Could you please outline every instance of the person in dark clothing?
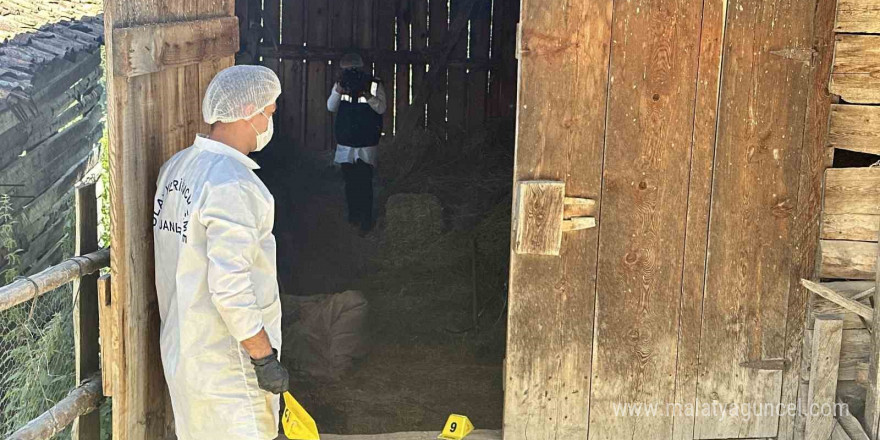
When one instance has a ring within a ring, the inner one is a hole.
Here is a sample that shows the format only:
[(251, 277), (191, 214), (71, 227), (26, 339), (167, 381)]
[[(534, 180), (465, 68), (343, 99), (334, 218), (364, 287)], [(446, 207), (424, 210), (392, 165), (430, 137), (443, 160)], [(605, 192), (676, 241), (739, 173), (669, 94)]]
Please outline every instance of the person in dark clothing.
[(347, 201), (349, 222), (360, 227), (362, 231), (367, 232), (372, 228), (373, 183), (373, 169), (377, 160), (377, 147), (382, 131), (382, 115), (386, 110), (386, 101), (385, 92), (380, 81), (365, 71), (363, 61), (358, 54), (346, 54), (340, 61), (341, 72), (339, 79), (333, 88), (327, 102), (328, 111), (336, 113), (334, 129), (337, 144), (334, 162), (340, 164), (345, 182), (345, 192)]

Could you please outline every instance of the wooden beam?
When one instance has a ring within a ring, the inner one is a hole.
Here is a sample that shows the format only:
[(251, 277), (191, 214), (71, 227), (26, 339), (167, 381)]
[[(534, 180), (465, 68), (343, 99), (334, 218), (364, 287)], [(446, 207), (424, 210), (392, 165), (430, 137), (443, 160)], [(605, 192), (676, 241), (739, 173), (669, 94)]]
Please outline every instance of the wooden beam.
[(113, 30), (114, 71), (117, 76), (132, 77), (158, 72), (173, 67), (179, 67), (233, 56), (239, 49), (239, 26), (237, 17), (222, 17), (220, 18), (189, 21), (125, 28), (118, 28)]
[(839, 3), (835, 31), (842, 33), (880, 33), (880, 0), (839, 0)]
[(859, 280), (873, 279), (875, 275), (875, 263), (877, 259), (878, 244), (869, 242), (833, 240), (820, 240), (820, 263), (819, 276), (823, 278)]
[(861, 35), (841, 34), (836, 37), (836, 46), (833, 71), (829, 88), (832, 93), (839, 95), (847, 102), (854, 103), (880, 103), (880, 35)]
[(12, 307), (42, 295), (54, 289), (70, 282), (86, 274), (92, 273), (107, 266), (110, 258), (110, 249), (105, 249), (88, 255), (70, 258), (59, 264), (31, 276), (19, 279), (5, 286), (0, 288), (0, 311), (6, 310)]
[(79, 416), (93, 412), (99, 407), (103, 400), (101, 392), (102, 385), (100, 375), (88, 379), (69, 393), (66, 397), (42, 414), (11, 435), (5, 440), (40, 440), (49, 439), (60, 433)]
[(834, 240), (871, 241), (876, 242), (880, 233), (880, 215), (862, 214), (824, 214), (822, 217), (822, 230), (820, 238)]
[[(76, 379), (78, 383), (100, 372), (99, 323), (97, 289), (98, 274), (92, 273), (74, 281), (73, 298), (73, 318), (76, 366)], [(75, 194), (76, 227), (75, 234), (75, 254), (79, 256), (98, 251), (98, 210), (95, 183), (76, 187)], [(71, 435), (74, 440), (97, 440), (101, 438), (101, 426), (100, 415), (96, 410), (78, 417), (74, 423)]]
[[(329, 434), (321, 434), (321, 440), (435, 440), (438, 432), (432, 431), (426, 432), (404, 432), (384, 434), (349, 434), (345, 435)], [(502, 435), (500, 430), (482, 430), (478, 429), (471, 432), (466, 438), (469, 440), (502, 440)]]
[(867, 306), (838, 293), (832, 289), (815, 282), (810, 281), (805, 279), (801, 279), (801, 283), (804, 287), (828, 300), (833, 302), (848, 310), (849, 310), (864, 318), (869, 322), (873, 322), (873, 310)]
[[(847, 405), (845, 411), (838, 415), (838, 423), (851, 440), (870, 440), (867, 434), (858, 419), (852, 414)], [(843, 402), (838, 399), (838, 404), (843, 404)]]
[(842, 427), (839, 422), (835, 420), (831, 436), (829, 440), (852, 440)]
[[(844, 329), (865, 329), (865, 320), (849, 310), (835, 303), (818, 296), (814, 296), (813, 300), (809, 318), (808, 316), (807, 328), (812, 329), (815, 318), (822, 315), (836, 315), (841, 316), (844, 320)], [(853, 301), (857, 301), (868, 307), (866, 296), (873, 294), (873, 281), (837, 281), (833, 282), (822, 283), (822, 286), (829, 288)]]
[[(865, 420), (868, 434), (871, 439), (877, 440), (880, 435), (880, 319), (873, 321), (871, 336), (871, 354), (869, 360), (869, 373), (868, 378), (869, 384), (867, 392), (865, 408)], [(880, 248), (878, 248), (875, 264), (875, 281), (874, 304), (880, 307)]]
[(880, 215), (880, 191), (876, 191), (880, 186), (880, 167), (867, 167), (865, 168), (835, 168), (827, 169), (825, 175), (825, 193), (823, 214), (861, 214)]
[(836, 148), (873, 154), (880, 155), (880, 107), (872, 106), (834, 104), (831, 109), (828, 138), (828, 144)]
[(826, 440), (830, 437), (836, 421), (833, 414), (822, 414), (831, 411), (822, 411), (829, 407), (833, 407), (836, 400), (836, 392), (843, 327), (843, 320), (827, 317), (816, 320), (816, 326), (813, 334), (810, 377), (806, 431), (806, 440)]

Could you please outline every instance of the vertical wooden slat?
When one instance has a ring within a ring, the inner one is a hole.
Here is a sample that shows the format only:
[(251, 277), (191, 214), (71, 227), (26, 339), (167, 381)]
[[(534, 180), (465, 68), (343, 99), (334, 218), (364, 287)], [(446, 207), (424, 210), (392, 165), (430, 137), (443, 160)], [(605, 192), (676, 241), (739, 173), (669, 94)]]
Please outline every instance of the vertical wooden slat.
[[(452, 133), (462, 134), (467, 126), (467, 73), (466, 68), (462, 64), (448, 66), (448, 79), (447, 88), (448, 92), (447, 103), (447, 132)], [(468, 48), (468, 32), (463, 32), (458, 38), (450, 56), (451, 60), (459, 60), (463, 59), (467, 56)], [(465, 0), (450, 0), (450, 16), (454, 18), (465, 2)]]
[[(792, 250), (799, 243), (795, 237), (800, 172), (810, 69), (808, 63), (774, 54), (779, 48), (808, 49), (812, 42), (814, 4), (807, 2), (736, 0), (728, 4), (721, 92), (709, 228), (709, 244), (701, 336), (700, 373), (697, 395), (697, 405), (748, 405), (776, 403), (782, 400), (783, 372), (748, 368), (746, 362), (770, 359), (783, 359), (787, 352), (785, 337), (791, 284)], [(697, 415), (695, 439), (773, 437), (778, 433), (779, 417), (774, 414), (722, 414), (716, 411), (712, 416)]]
[(596, 298), (596, 316), (590, 408), (590, 436), (594, 438), (662, 438), (658, 433), (672, 433), (672, 417), (620, 417), (617, 407), (632, 402), (674, 402), (675, 393), (685, 236), (688, 208), (688, 185), (694, 124), (702, 2), (661, 2), (655, 6), (645, 7), (635, 2), (614, 2), (606, 138), (603, 174)]
[[(302, 59), (282, 59), (281, 64), (281, 79), (283, 90), (280, 100), (280, 120), (284, 122), (278, 127), (283, 138), (288, 140), (291, 144), (285, 149), (291, 152), (302, 146), (303, 140), (301, 136), (304, 117), (302, 103), (305, 98), (303, 94), (305, 64)], [(282, 44), (301, 46), (304, 41), (306, 0), (284, 0), (282, 11)]]
[(120, 338), (121, 323), (115, 320), (116, 316), (110, 285), (110, 275), (102, 275), (98, 280), (97, 299), (99, 310), (99, 315), (101, 362), (103, 394), (108, 397), (113, 396), (115, 386), (119, 379), (120, 371), (118, 367), (121, 354), (121, 343)]
[[(698, 377), (701, 321), (709, 213), (709, 203), (711, 192), (722, 55), (726, 17), (725, 0), (707, 0), (703, 4), (696, 90), (694, 128), (691, 149), (690, 172), (682, 277), (681, 326), (678, 344), (678, 364), (676, 376), (676, 403), (683, 408), (695, 402)], [(673, 440), (693, 440), (695, 417), (687, 414), (673, 414)]]
[[(306, 137), (303, 149), (310, 158), (321, 161), (327, 154), (328, 136), (330, 124), (330, 115), (326, 107), (326, 101), (331, 89), (327, 87), (328, 73), (327, 62), (322, 60), (310, 60), (307, 64), (307, 94)], [(307, 26), (306, 45), (317, 47), (327, 47), (329, 43), (328, 35), (329, 19), (329, 0), (308, 0), (306, 18)]]
[[(482, 127), (486, 117), (488, 74), (488, 68), (469, 69), (467, 76), (467, 129), (472, 130)], [(471, 16), (470, 31), (470, 50), (469, 59), (474, 60), (488, 60), (490, 49), (490, 30), (492, 5), (490, 0), (481, 0), (475, 5)]]
[[(428, 100), (428, 117), (427, 126), (440, 133), (445, 132), (446, 124), (447, 69), (443, 66), (442, 71), (436, 71), (438, 68), (433, 61), (427, 68), (435, 71), (436, 79), (433, 92)], [(449, 13), (446, 0), (430, 0), (429, 7), (429, 49), (433, 52), (440, 50), (445, 41), (448, 28)]]
[[(590, 408), (591, 360), (598, 233), (602, 227), (600, 218), (599, 227), (567, 234), (562, 240), (561, 257), (511, 254), (507, 355), (505, 370), (504, 435), (507, 440), (536, 439), (586, 439)], [(523, 46), (526, 51), (521, 57), (520, 112), (517, 131), (515, 182), (527, 180), (557, 180), (565, 182), (567, 196), (594, 198), (599, 202), (605, 121), (612, 1), (567, 2), (542, 0), (524, 0), (522, 6)], [(557, 45), (567, 48), (548, 56), (542, 52)], [(586, 44), (571, 44), (567, 42), (590, 42)]]
[[(159, 166), (168, 155), (191, 144), (192, 128), (201, 126), (201, 112), (185, 110), (200, 105), (200, 98), (193, 107), (179, 109), (182, 99), (189, 104), (188, 92), (178, 90), (193, 77), (193, 68), (181, 67), (128, 79), (115, 71), (115, 54), (108, 49), (107, 58), (108, 125), (110, 140), (111, 243), (114, 251), (111, 256), (112, 287), (119, 309), (124, 354), (119, 362), (120, 380), (114, 383), (113, 420), (113, 440), (142, 439), (164, 439), (174, 434), (168, 394), (160, 361), (159, 338), (159, 318), (154, 279), (154, 257), (152, 247), (150, 213)], [(113, 29), (149, 24), (228, 16), (234, 16), (235, 3), (230, 0), (200, 0), (192, 2), (171, 2), (148, 0), (135, 2), (108, 0), (104, 3), (105, 47), (112, 48)], [(223, 60), (198, 64), (199, 88), (211, 78), (218, 69), (233, 62), (232, 56)], [(178, 114), (174, 122), (169, 114)]]
[[(376, 48), (382, 50), (393, 50), (395, 45), (395, 16), (397, 0), (377, 0), (374, 11), (374, 15), (376, 19), (374, 26), (376, 34)], [(395, 112), (394, 98), (395, 86), (395, 64), (386, 61), (384, 62), (376, 62), (375, 68), (376, 76), (382, 80), (387, 99), (387, 109), (383, 116), (385, 136), (393, 135)]]
[[(73, 294), (73, 318), (76, 360), (76, 382), (80, 383), (100, 370), (97, 283), (98, 273), (85, 275), (74, 283)], [(97, 203), (95, 183), (77, 187), (75, 197), (76, 223), (75, 255), (83, 255), (98, 251), (98, 234)], [(79, 417), (74, 422), (71, 435), (75, 440), (100, 440), (100, 415), (98, 411), (93, 412)]]
[[(353, 38), (357, 47), (364, 49), (372, 49), (374, 46), (374, 26), (375, 21), (374, 12), (374, 0), (356, 0), (356, 16), (354, 20), (354, 25), (355, 29)], [(365, 58), (365, 62), (369, 65), (373, 62), (371, 59)]]
[[(798, 190), (793, 229), (790, 242), (799, 244), (793, 249), (785, 334), (785, 358), (793, 363), (783, 374), (782, 405), (788, 405), (806, 400), (807, 396), (800, 396), (800, 375), (797, 367), (804, 357), (802, 341), (804, 337), (805, 314), (808, 307), (808, 294), (800, 284), (799, 279), (814, 279), (820, 223), (813, 220), (820, 216), (824, 170), (827, 165), (825, 155), (831, 97), (827, 88), (833, 60), (833, 31), (835, 11), (837, 0), (817, 0), (813, 22), (812, 47), (817, 53), (809, 75), (808, 97), (800, 162)], [(803, 437), (806, 419), (797, 414), (785, 413), (780, 417), (778, 435), (779, 440), (793, 440)]]
[[(422, 51), (428, 48), (428, 12), (429, 0), (408, 0), (410, 3), (411, 23), (412, 51)], [(412, 80), (411, 89), (414, 93), (421, 86), (425, 76), (426, 68), (426, 64), (414, 64), (412, 67)], [(419, 120), (418, 127), (425, 127), (424, 116)], [(419, 110), (424, 115), (426, 106)]]
[(515, 114), (518, 64), (515, 56), (516, 32), (519, 15), (519, 0), (495, 0), (493, 14), (492, 59), (492, 67), (489, 112), (490, 116), (499, 117), (507, 117)]
[[(263, 39), (262, 46), (272, 47), (281, 43), (281, 0), (263, 0), (263, 9), (262, 13), (263, 27)], [(262, 61), (263, 65), (275, 71), (280, 77), (280, 60), (277, 58), (265, 57)]]
[[(866, 430), (870, 438), (876, 440), (880, 435), (880, 319), (875, 318), (872, 323), (871, 342), (871, 354), (869, 367), (868, 388), (866, 399), (865, 414)], [(873, 303), (876, 305), (880, 304), (880, 252), (878, 252), (877, 261), (875, 265), (875, 288), (873, 296)]]
[(843, 320), (832, 317), (820, 317), (816, 319), (813, 333), (809, 387), (805, 440), (825, 440), (829, 439), (836, 423), (836, 419), (830, 409), (835, 405), (839, 366), (841, 345), (843, 333)]
[[(395, 99), (397, 127), (400, 126), (400, 116), (405, 114), (409, 111), (410, 101), (410, 64), (406, 63), (398, 63), (396, 66), (395, 95)], [(409, 51), (411, 47), (410, 42), (410, 27), (411, 17), (410, 4), (408, 0), (398, 0), (396, 14), (396, 46), (398, 51)]]

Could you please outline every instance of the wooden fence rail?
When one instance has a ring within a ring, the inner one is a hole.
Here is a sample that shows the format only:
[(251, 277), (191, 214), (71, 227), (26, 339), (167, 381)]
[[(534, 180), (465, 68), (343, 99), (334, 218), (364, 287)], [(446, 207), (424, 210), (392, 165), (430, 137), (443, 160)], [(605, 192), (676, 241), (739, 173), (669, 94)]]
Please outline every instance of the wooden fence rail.
[(100, 440), (100, 417), (96, 410), (103, 400), (103, 390), (99, 338), (99, 295), (97, 271), (109, 266), (110, 248), (98, 250), (98, 210), (95, 183), (77, 186), (75, 195), (76, 221), (75, 251), (77, 255), (57, 265), (31, 276), (22, 278), (0, 289), (0, 312), (38, 297), (69, 282), (74, 282), (72, 298), (76, 365), (76, 381), (81, 384), (72, 390), (67, 397), (11, 435), (7, 440), (32, 440), (52, 438), (68, 426), (73, 425), (71, 438), (75, 440)]
[(77, 279), (84, 275), (92, 273), (109, 266), (110, 249), (104, 249), (87, 255), (72, 257), (57, 265), (46, 269), (32, 276), (21, 278), (6, 286), (0, 288), (0, 311), (6, 310), (17, 305), (42, 295), (52, 290)]
[(73, 390), (63, 399), (47, 411), (21, 428), (5, 440), (39, 440), (51, 438), (62, 431), (79, 417), (86, 414), (94, 413), (103, 401), (102, 384), (100, 373), (87, 380)]

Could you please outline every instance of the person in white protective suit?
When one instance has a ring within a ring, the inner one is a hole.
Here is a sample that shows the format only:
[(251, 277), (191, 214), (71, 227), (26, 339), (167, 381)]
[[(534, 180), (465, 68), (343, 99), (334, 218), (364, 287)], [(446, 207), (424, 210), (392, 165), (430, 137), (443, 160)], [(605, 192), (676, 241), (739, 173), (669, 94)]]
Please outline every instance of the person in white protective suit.
[(160, 344), (164, 372), (170, 391), (178, 439), (264, 440), (278, 437), (279, 394), (288, 390), (289, 374), (279, 361), (281, 344), (281, 308), (276, 273), (276, 244), (273, 234), (274, 198), (253, 171), (259, 167), (247, 154), (265, 147), (273, 135), (272, 115), (281, 89), (276, 73), (262, 66), (233, 66), (218, 73), (207, 88), (203, 104), (203, 118), (211, 127), (209, 135), (199, 135), (192, 146), (176, 154), (161, 168), (153, 213), (156, 283), (161, 321)]

